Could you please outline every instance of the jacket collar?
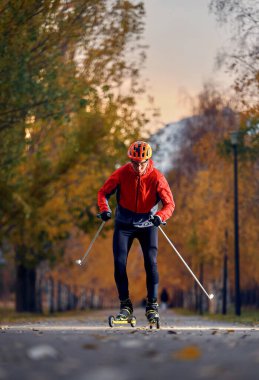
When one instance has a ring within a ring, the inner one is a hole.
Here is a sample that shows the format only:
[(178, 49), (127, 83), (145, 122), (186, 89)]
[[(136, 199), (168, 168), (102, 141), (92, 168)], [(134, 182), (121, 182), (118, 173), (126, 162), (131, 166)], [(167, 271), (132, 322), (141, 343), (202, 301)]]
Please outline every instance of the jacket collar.
[[(153, 160), (149, 159), (148, 166), (146, 171), (143, 175), (139, 176), (142, 178), (146, 177), (153, 171), (154, 167), (154, 165)], [(134, 170), (132, 165), (130, 162), (127, 164), (125, 165), (128, 165), (131, 172), (137, 177), (138, 175)]]

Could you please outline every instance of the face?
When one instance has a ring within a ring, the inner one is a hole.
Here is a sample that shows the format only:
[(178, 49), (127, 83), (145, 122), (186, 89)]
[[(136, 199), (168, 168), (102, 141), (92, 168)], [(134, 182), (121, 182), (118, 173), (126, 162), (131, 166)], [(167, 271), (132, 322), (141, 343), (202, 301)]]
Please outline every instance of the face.
[(138, 161), (131, 160), (132, 165), (135, 172), (139, 175), (143, 175), (145, 172), (147, 168), (148, 164), (148, 160), (144, 160), (140, 162)]

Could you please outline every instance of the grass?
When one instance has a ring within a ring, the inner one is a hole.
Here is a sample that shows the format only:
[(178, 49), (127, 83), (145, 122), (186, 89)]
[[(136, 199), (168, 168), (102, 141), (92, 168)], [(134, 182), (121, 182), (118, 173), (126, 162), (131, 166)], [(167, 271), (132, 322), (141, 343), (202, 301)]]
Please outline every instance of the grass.
[(57, 312), (51, 314), (47, 313), (17, 313), (15, 310), (6, 308), (0, 308), (0, 324), (11, 323), (31, 323), (56, 319), (62, 320), (71, 319), (83, 320), (93, 312), (93, 310), (83, 310), (85, 311), (76, 310)]
[(187, 316), (199, 316), (208, 320), (219, 321), (223, 322), (236, 323), (247, 324), (257, 326), (259, 325), (259, 309), (253, 309), (243, 308), (241, 311), (241, 316), (236, 316), (234, 312), (234, 310), (229, 310), (228, 314), (225, 315), (221, 314), (211, 314), (207, 312), (206, 312), (202, 315), (201, 315), (197, 312), (188, 310), (186, 309), (176, 308), (172, 310), (177, 314)]
[[(88, 317), (92, 315), (96, 310), (89, 309), (82, 311), (78, 310), (74, 310), (61, 312), (56, 312), (52, 314), (46, 313), (41, 314), (29, 313), (18, 313), (12, 308), (0, 308), (0, 324), (13, 323), (31, 323), (43, 321), (54, 320), (60, 320), (75, 319), (84, 321)], [(253, 309), (243, 308), (242, 311), (241, 316), (236, 316), (233, 310), (229, 310), (228, 315), (216, 314), (210, 314), (207, 312), (201, 315), (197, 312), (191, 310), (180, 308), (174, 308), (170, 310), (179, 315), (187, 316), (198, 316), (208, 320), (225, 322), (232, 323), (238, 323), (256, 326), (259, 326), (259, 309)]]
[(246, 309), (241, 312), (241, 316), (236, 316), (233, 312), (226, 315), (218, 314), (205, 314), (204, 317), (209, 320), (214, 320), (227, 322), (238, 323), (247, 324), (257, 326), (259, 325), (259, 310), (250, 310)]

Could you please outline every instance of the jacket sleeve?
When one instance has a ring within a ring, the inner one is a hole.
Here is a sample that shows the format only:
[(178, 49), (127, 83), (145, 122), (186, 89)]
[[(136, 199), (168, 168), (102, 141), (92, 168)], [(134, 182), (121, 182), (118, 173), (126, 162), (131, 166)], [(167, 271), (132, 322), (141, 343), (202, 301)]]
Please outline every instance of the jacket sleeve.
[(109, 208), (108, 200), (113, 193), (115, 193), (116, 190), (119, 183), (119, 174), (117, 169), (106, 181), (104, 184), (98, 192), (98, 206), (101, 213), (105, 211), (111, 211), (110, 206)]
[(171, 190), (168, 183), (166, 179), (162, 174), (160, 178), (159, 178), (157, 190), (163, 206), (156, 214), (157, 215), (164, 221), (171, 217), (175, 208), (175, 204)]

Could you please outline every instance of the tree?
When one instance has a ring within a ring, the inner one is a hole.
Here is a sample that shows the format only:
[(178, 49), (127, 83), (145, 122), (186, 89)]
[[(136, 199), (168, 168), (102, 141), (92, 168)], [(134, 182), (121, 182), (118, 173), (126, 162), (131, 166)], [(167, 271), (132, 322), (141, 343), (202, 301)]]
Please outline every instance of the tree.
[[(189, 259), (195, 272), (198, 273), (200, 264), (206, 266), (205, 284), (216, 282), (219, 292), (224, 255), (232, 250), (233, 232), (232, 213), (233, 197), (232, 174), (232, 152), (228, 149), (229, 133), (238, 122), (237, 113), (232, 110), (229, 103), (221, 96), (219, 91), (210, 85), (206, 85), (198, 98), (197, 105), (194, 111), (194, 116), (182, 131), (179, 142), (180, 146), (178, 160), (174, 164), (174, 169), (170, 176), (176, 199), (177, 208), (175, 213), (173, 231), (183, 252), (190, 253)], [(239, 173), (240, 177), (239, 183), (240, 187), (240, 231), (242, 272), (246, 273), (241, 279), (243, 289), (249, 288), (251, 281), (255, 281), (255, 273), (257, 273), (259, 266), (258, 258), (256, 254), (256, 240), (255, 236), (258, 232), (258, 204), (257, 200), (258, 188), (257, 163), (253, 161), (243, 159), (240, 163)], [(230, 271), (230, 283), (233, 284), (233, 260), (229, 260)], [(230, 236), (226, 240), (226, 234)]]
[[(0, 6), (0, 83), (1, 87), (0, 104), (0, 171), (1, 175), (0, 190), (1, 197), (0, 206), (1, 234), (8, 238), (16, 253), (17, 279), (17, 311), (35, 311), (35, 269), (43, 259), (53, 264), (64, 251), (64, 243), (74, 222), (86, 232), (91, 225), (94, 211), (94, 195), (99, 176), (94, 174), (103, 156), (107, 157), (105, 150), (110, 150), (110, 158), (107, 163), (112, 167), (119, 161), (127, 136), (136, 136), (144, 122), (144, 116), (135, 110), (135, 93), (140, 90), (138, 83), (139, 69), (138, 63), (144, 58), (139, 41), (143, 30), (143, 3), (126, 1), (81, 0), (68, 2), (60, 1), (9, 1)], [(131, 62), (126, 57), (127, 50), (135, 45), (134, 50), (139, 53), (140, 60)], [(118, 89), (126, 79), (131, 81), (132, 85), (127, 94), (122, 97)], [(90, 205), (85, 212), (83, 197), (84, 190)]]
[[(0, 11), (1, 16), (0, 27), (1, 36), (0, 45), (1, 62), (0, 66), (1, 82), (0, 120), (1, 130), (20, 121), (24, 122), (25, 118), (35, 114), (38, 118), (44, 118), (67, 114), (78, 107), (80, 99), (92, 84), (93, 87), (122, 83), (124, 77), (136, 78), (138, 74), (138, 67), (125, 59), (125, 53), (129, 45), (132, 49), (132, 42), (138, 41), (143, 29), (142, 19), (144, 12), (142, 3), (133, 4), (129, 1), (125, 1), (81, 0), (68, 2), (64, 1), (41, 1), (29, 0), (25, 2), (11, 0), (4, 3)], [(76, 76), (80, 76), (82, 87), (78, 89), (79, 82)]]
[(259, 71), (258, 62), (259, 57), (258, 48), (259, 14), (259, 8), (256, 0), (237, 1), (235, 0), (210, 0), (210, 9), (217, 17), (219, 23), (223, 24), (228, 22), (232, 28), (232, 35), (231, 46), (228, 46), (227, 51), (222, 50), (218, 57), (218, 63), (221, 65), (226, 62), (229, 72), (235, 76), (235, 89), (238, 93), (245, 108), (254, 108), (258, 110)]
[(258, 43), (259, 21), (259, 10), (257, 2), (254, 0), (243, 1), (227, 0), (211, 0), (210, 5), (210, 9), (217, 17), (218, 22), (223, 24), (228, 22), (232, 28), (232, 35), (231, 46), (227, 46), (227, 52), (223, 50), (218, 55), (218, 62), (221, 67), (225, 63), (230, 74), (234, 74), (234, 87), (239, 105), (240, 119), (240, 143), (246, 142), (246, 145), (242, 144), (242, 150), (240, 154), (249, 159), (255, 160), (259, 153), (259, 140), (258, 125), (259, 103), (258, 99), (259, 81), (259, 63)]

